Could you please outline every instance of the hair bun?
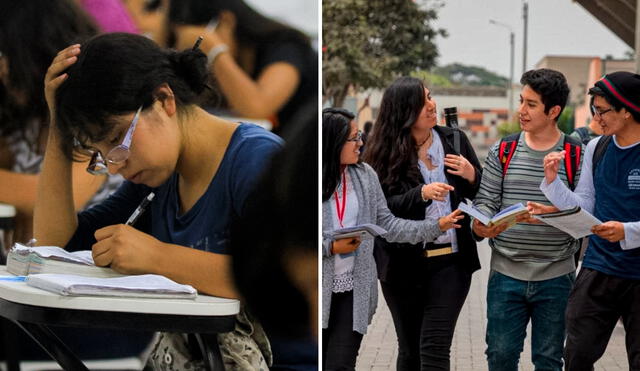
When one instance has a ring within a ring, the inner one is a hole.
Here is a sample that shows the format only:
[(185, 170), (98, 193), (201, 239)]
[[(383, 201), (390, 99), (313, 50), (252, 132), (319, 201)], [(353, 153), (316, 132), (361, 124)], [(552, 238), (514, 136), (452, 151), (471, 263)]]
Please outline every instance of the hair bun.
[(169, 53), (169, 59), (177, 76), (184, 80), (194, 93), (199, 94), (204, 90), (208, 73), (207, 64), (207, 58), (205, 54), (199, 50), (193, 50), (190, 49), (179, 52), (173, 51)]

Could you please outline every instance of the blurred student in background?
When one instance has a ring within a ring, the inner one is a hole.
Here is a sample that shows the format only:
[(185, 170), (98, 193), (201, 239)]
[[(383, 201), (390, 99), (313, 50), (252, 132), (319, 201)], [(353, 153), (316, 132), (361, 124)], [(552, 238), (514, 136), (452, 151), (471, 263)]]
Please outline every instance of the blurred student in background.
[(162, 39), (157, 41), (162, 45), (183, 49), (191, 46), (199, 35), (205, 36), (200, 48), (207, 54), (208, 65), (215, 78), (215, 85), (222, 94), (223, 105), (232, 110), (232, 114), (243, 117), (269, 119), (274, 125), (274, 131), (279, 132), (286, 126), (293, 125), (292, 116), (308, 99), (316, 99), (318, 67), (317, 56), (308, 39), (302, 32), (266, 17), (254, 10), (241, 0), (164, 0), (155, 2), (155, 7), (151, 9), (139, 6), (131, 11), (135, 19), (145, 20), (149, 17), (162, 17), (166, 12), (166, 29), (154, 32)]

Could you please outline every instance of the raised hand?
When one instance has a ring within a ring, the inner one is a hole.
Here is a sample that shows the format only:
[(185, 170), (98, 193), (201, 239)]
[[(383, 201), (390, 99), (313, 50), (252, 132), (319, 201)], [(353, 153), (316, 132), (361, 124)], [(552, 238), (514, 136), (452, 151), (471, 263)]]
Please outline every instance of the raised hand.
[(475, 179), (475, 169), (471, 163), (462, 155), (446, 154), (444, 161), (445, 166), (448, 167), (447, 172), (461, 177), (472, 183)]
[(549, 184), (554, 181), (557, 175), (559, 170), (560, 162), (564, 159), (565, 155), (565, 150), (558, 152), (552, 152), (548, 154), (544, 157), (543, 162), (545, 177), (547, 184)]
[(445, 183), (434, 182), (432, 183), (423, 185), (421, 191), (423, 200), (429, 199), (439, 201), (444, 201), (449, 192), (454, 190), (454, 187)]
[(446, 216), (439, 218), (439, 227), (441, 231), (445, 231), (452, 228), (460, 228), (461, 226), (455, 223), (464, 218), (464, 215), (460, 214), (463, 212), (459, 209), (457, 209), (450, 214)]

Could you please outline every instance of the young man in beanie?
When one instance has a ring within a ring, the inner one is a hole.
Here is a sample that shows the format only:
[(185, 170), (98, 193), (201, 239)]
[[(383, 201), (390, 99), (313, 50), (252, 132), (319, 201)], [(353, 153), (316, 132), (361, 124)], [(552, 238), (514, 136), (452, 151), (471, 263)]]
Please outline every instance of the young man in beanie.
[(579, 182), (573, 193), (556, 176), (562, 153), (552, 153), (545, 157), (545, 177), (540, 188), (556, 207), (563, 209), (579, 206), (590, 212), (603, 223), (593, 228), (580, 272), (569, 300), (566, 316), (567, 326), (567, 339), (565, 349), (566, 370), (593, 370), (594, 363), (602, 356), (617, 322), (621, 317), (626, 333), (626, 346), (630, 370), (640, 370), (640, 75), (627, 72), (614, 72), (603, 77), (589, 92), (594, 98), (593, 109), (605, 135), (589, 142), (586, 149)]
[[(473, 230), (476, 235), (487, 238), (492, 249), (490, 273), (487, 290), (487, 311), (486, 354), (490, 371), (517, 371), (526, 333), (527, 324), (531, 322), (532, 361), (536, 369), (560, 371), (563, 367), (562, 354), (565, 336), (565, 311), (567, 302), (575, 277), (575, 266), (573, 256), (578, 247), (577, 241), (567, 234), (546, 224), (533, 224), (525, 220), (506, 230), (504, 225), (489, 227), (474, 219)], [(566, 136), (557, 128), (557, 121), (568, 99), (569, 89), (565, 78), (560, 72), (548, 69), (539, 69), (525, 72), (520, 80), (523, 86), (520, 94), (519, 119), (522, 130), (518, 138), (510, 142), (513, 146), (511, 158), (504, 159), (503, 144), (496, 144), (490, 150), (485, 163), (479, 191), (473, 203), (487, 215), (493, 215), (509, 206), (530, 201), (550, 204), (538, 187), (544, 178), (543, 159), (549, 152), (562, 150)], [(568, 182), (563, 165), (560, 176), (563, 182)]]

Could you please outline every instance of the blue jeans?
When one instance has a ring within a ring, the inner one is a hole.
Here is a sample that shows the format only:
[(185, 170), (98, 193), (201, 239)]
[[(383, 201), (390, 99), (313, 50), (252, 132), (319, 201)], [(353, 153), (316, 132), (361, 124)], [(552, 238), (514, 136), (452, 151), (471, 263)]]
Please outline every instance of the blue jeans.
[(532, 324), (531, 346), (532, 360), (536, 371), (549, 370), (562, 370), (563, 364), (562, 358), (565, 335), (565, 312), (569, 294), (575, 280), (575, 272), (552, 279), (541, 281), (523, 281), (512, 278), (492, 270), (489, 277), (487, 296), (487, 328), (486, 339), (487, 347), (486, 354), (490, 371), (517, 371), (525, 337), (527, 325), (530, 319)]

